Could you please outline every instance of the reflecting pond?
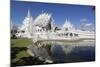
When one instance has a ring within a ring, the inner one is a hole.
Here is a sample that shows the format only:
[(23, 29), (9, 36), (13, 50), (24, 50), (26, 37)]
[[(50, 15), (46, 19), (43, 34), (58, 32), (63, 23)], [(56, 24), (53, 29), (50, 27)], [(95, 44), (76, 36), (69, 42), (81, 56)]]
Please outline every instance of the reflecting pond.
[(45, 60), (46, 62), (57, 63), (74, 62), (89, 61), (94, 61), (95, 59), (95, 41), (89, 41), (75, 42), (64, 42), (50, 41), (46, 41), (42, 42), (39, 42), (35, 43), (29, 47), (28, 52), (33, 56), (40, 58), (41, 60)]

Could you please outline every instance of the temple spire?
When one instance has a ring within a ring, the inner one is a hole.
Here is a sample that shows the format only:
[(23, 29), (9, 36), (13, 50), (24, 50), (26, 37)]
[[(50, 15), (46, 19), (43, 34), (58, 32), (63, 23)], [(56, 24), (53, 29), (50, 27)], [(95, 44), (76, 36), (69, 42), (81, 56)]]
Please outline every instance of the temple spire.
[(28, 9), (27, 17), (28, 17), (32, 16), (30, 14), (30, 9)]

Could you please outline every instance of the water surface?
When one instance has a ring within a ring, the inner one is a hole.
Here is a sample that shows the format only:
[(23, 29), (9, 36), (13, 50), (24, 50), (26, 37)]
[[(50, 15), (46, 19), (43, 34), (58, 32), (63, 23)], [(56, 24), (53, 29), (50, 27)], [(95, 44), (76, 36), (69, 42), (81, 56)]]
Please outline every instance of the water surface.
[[(89, 61), (94, 61), (95, 59), (95, 42), (93, 41), (89, 41), (75, 42), (58, 42), (52, 41), (54, 42), (51, 41), (49, 42), (43, 42), (35, 44), (34, 43), (32, 48), (31, 46), (31, 51), (34, 55), (34, 52), (37, 56), (41, 57), (41, 59), (50, 60), (54, 61), (52, 62), (54, 63), (73, 62)], [(49, 44), (49, 50), (47, 47)], [(37, 47), (35, 46), (38, 45)]]
[(56, 62), (71, 62), (84, 61), (94, 61), (95, 59), (95, 49), (94, 42), (79, 42), (75, 43), (63, 43), (65, 44), (61, 43), (58, 43), (52, 46), (51, 49), (52, 57), (54, 61), (54, 62), (58, 63)]

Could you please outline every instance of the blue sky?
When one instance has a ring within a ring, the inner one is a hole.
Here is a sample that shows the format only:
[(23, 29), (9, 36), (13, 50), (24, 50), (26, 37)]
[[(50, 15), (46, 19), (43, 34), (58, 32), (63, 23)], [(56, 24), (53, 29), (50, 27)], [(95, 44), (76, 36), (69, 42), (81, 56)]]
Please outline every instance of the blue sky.
[(30, 9), (31, 15), (33, 16), (33, 20), (34, 19), (40, 14), (43, 12), (51, 13), (55, 22), (58, 26), (62, 26), (64, 23), (66, 19), (67, 17), (69, 21), (70, 20), (73, 25), (77, 27), (78, 26), (79, 26), (81, 22), (79, 21), (84, 20), (88, 23), (90, 23), (94, 24), (95, 22), (95, 15), (94, 6), (80, 5), (63, 4), (54, 4), (46, 3), (32, 2), (16, 1), (12, 1), (11, 4), (11, 19), (13, 23), (19, 26), (23, 23), (22, 22), (27, 14), (28, 9)]

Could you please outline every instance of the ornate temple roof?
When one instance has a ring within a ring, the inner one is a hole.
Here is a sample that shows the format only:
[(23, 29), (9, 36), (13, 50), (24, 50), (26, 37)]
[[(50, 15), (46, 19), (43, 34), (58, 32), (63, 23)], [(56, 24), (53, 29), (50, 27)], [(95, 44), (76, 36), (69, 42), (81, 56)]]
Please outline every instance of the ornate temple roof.
[(33, 18), (30, 13), (30, 12), (29, 8), (28, 11), (27, 15), (23, 21), (22, 23), (23, 23), (21, 27), (20, 26), (20, 30), (24, 30), (29, 27), (29, 26), (33, 24)]
[(47, 24), (52, 22), (52, 15), (47, 13), (43, 13), (39, 15), (39, 17), (38, 15), (34, 21), (33, 25), (43, 27), (45, 27)]

